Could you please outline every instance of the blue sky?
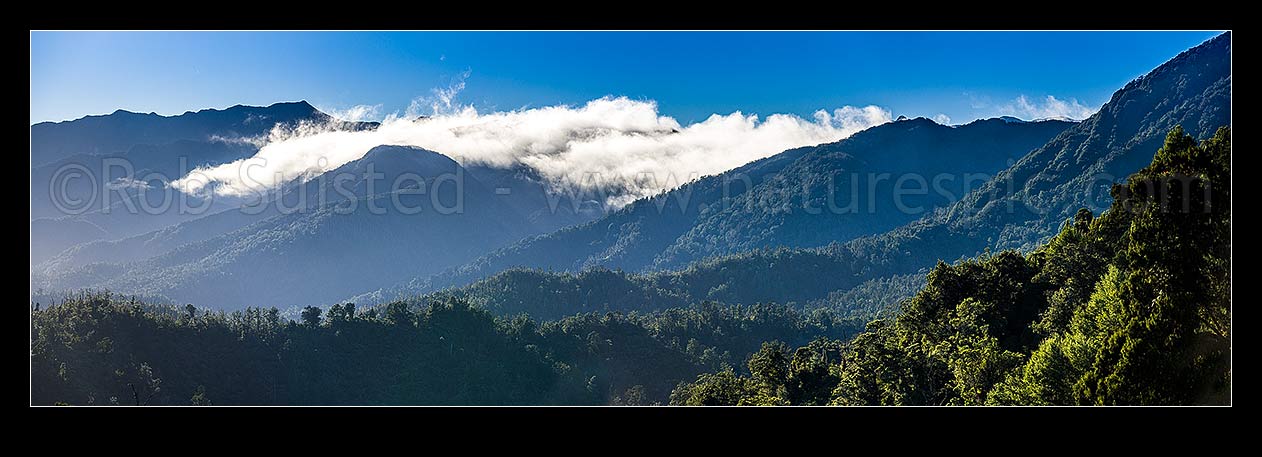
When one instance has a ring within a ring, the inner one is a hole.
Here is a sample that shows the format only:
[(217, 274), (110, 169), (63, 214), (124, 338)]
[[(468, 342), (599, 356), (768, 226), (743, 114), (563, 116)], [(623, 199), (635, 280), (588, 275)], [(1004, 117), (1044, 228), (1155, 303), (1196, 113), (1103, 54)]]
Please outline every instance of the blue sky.
[[(259, 105), (304, 99), (321, 108), (347, 110), (357, 105), (376, 106), (375, 117), (405, 111), (414, 98), (433, 96), (432, 89), (449, 87), (467, 73), (457, 101), (485, 111), (581, 103), (607, 95), (658, 101), (660, 112), (686, 123), (703, 120), (712, 113), (790, 113), (806, 117), (818, 109), (872, 105), (888, 108), (894, 116), (947, 116), (954, 124), (1008, 113), (1027, 118), (1049, 113), (1099, 108), (1116, 89), (1186, 49), (1215, 36), (1218, 32), (724, 32), (31, 32), (31, 122), (70, 119), (122, 109), (170, 115), (205, 108), (222, 108), (237, 104)], [(1045, 110), (1049, 95), (1064, 103)]]

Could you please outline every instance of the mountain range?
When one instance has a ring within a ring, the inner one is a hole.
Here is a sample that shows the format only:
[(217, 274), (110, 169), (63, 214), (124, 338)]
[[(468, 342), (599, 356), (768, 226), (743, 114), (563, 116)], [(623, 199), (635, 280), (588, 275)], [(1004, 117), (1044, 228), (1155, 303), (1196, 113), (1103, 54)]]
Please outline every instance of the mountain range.
[[(1079, 207), (1106, 208), (1109, 187), (1150, 161), (1165, 132), (1177, 124), (1199, 139), (1230, 123), (1230, 34), (1225, 34), (1185, 52), (1122, 88), (1095, 114), (1084, 121), (989, 119), (948, 127), (920, 117), (878, 125), (837, 142), (788, 150), (629, 204), (607, 215), (580, 202), (562, 203), (544, 179), (527, 169), (460, 164), (441, 154), (418, 148), (384, 145), (323, 176), (362, 176), (371, 169), (387, 174), (387, 181), (412, 173), (431, 187), (445, 176), (462, 175), (462, 186), (371, 192), (352, 177), (345, 195), (285, 213), (278, 204), (253, 215), (228, 206), (202, 215), (149, 219), (143, 223), (108, 213), (54, 217), (34, 195), (64, 160), (103, 160), (108, 154), (125, 155), (153, 170), (171, 170), (170, 158), (184, 154), (201, 164), (227, 163), (258, 151), (249, 140), (280, 126), (322, 121), (347, 130), (375, 128), (375, 124), (337, 122), (305, 103), (209, 110), (172, 117), (122, 112), (32, 128), (32, 233), (32, 290), (52, 291), (94, 287), (231, 309), (252, 305), (301, 306), (349, 300), (369, 304), (424, 294), (461, 294), (500, 313), (556, 317), (589, 310), (652, 309), (707, 300), (748, 303), (763, 301), (813, 303), (871, 299), (854, 291), (878, 291), (884, 305), (914, 291), (912, 276), (942, 261), (951, 261), (990, 249), (1027, 249), (1048, 239)], [(331, 189), (328, 180), (313, 179), (286, 184), (274, 204), (288, 197)], [(400, 201), (422, 208), (419, 214), (371, 211)], [(463, 212), (441, 215), (442, 203), (463, 199)]]
[[(48, 281), (39, 286), (56, 289), (83, 282), (93, 286), (231, 308), (256, 303), (305, 305), (353, 295), (470, 264), (481, 265), (504, 253), (521, 253), (500, 263), (571, 270), (600, 266), (637, 270), (679, 267), (710, 256), (772, 246), (817, 246), (887, 229), (916, 216), (892, 206), (895, 180), (876, 176), (952, 177), (935, 182), (941, 193), (908, 196), (907, 205), (929, 209), (969, 190), (968, 174), (988, 176), (1071, 125), (1063, 120), (1014, 124), (991, 119), (951, 128), (920, 118), (879, 126), (837, 143), (792, 150), (633, 204), (589, 223), (597, 214), (548, 194), (546, 183), (522, 169), (460, 165), (440, 154), (415, 148), (383, 146), (323, 176), (361, 177), (376, 169), (387, 184), (410, 172), (431, 182), (443, 175), (463, 175), (464, 212), (457, 214), (368, 214), (365, 209), (375, 202), (387, 203), (398, 196), (392, 193), (370, 195), (361, 178), (343, 184), (363, 205), (345, 215), (333, 210), (337, 201), (288, 214), (272, 211), (249, 215), (233, 209), (123, 240), (94, 242), (71, 249), (40, 265)], [(335, 195), (332, 179), (314, 179), (284, 190), (288, 194)], [(455, 198), (444, 188), (421, 198)], [(852, 199), (856, 207), (835, 212), (832, 207)], [(293, 286), (275, 287), (278, 278)], [(268, 278), (268, 283), (254, 283), (253, 278)], [(857, 208), (872, 201), (877, 207)]]
[[(985, 181), (968, 179), (993, 174), (1072, 125), (1064, 120), (1013, 124), (990, 118), (955, 127), (943, 126), (922, 117), (876, 126), (838, 142), (790, 150), (715, 176), (706, 177), (667, 193), (635, 202), (613, 214), (589, 223), (519, 242), (442, 275), (413, 282), (414, 292), (462, 284), (515, 266), (572, 271), (599, 266), (636, 271), (676, 269), (709, 257), (771, 247), (815, 247), (887, 230), (917, 218), (917, 212), (943, 205)], [(937, 181), (935, 191), (903, 198), (904, 212), (896, 206), (895, 187), (900, 177), (921, 178), (926, 190), (935, 176), (951, 177)]]
[[(892, 294), (888, 288), (874, 287), (889, 307), (916, 290), (906, 277), (920, 275), (940, 261), (951, 262), (990, 250), (1029, 249), (1049, 239), (1080, 207), (1100, 211), (1109, 206), (1111, 186), (1151, 161), (1167, 132), (1178, 124), (1197, 139), (1209, 138), (1219, 126), (1231, 124), (1230, 32), (1184, 52), (1117, 91), (1096, 114), (1057, 133), (984, 182), (957, 200), (890, 229), (845, 240), (844, 234), (825, 246), (800, 249), (763, 249), (705, 258), (676, 271), (639, 273), (618, 271), (613, 277), (623, 286), (567, 280), (571, 272), (595, 265), (623, 267), (606, 256), (547, 257), (586, 244), (584, 239), (542, 245), (585, 229), (620, 235), (643, 225), (638, 219), (617, 223), (619, 213), (588, 224), (516, 244), (460, 268), (352, 298), (359, 301), (377, 302), (443, 290), (491, 304), (520, 303), (499, 310), (510, 315), (521, 309), (575, 310), (626, 309), (626, 300), (608, 298), (605, 288), (631, 288), (630, 296), (675, 297), (664, 302), (713, 300), (746, 302), (827, 300), (830, 296), (862, 301), (868, 298), (847, 292), (893, 282), (906, 286)], [(742, 215), (762, 222), (745, 226), (768, 229), (772, 234), (709, 230), (709, 236), (747, 247), (762, 247), (751, 241), (771, 238), (788, 212)], [(784, 161), (791, 162), (776, 170), (813, 169), (808, 164), (830, 156), (808, 153), (809, 148), (784, 153), (746, 166), (755, 170)], [(867, 130), (827, 148), (845, 145), (903, 125), (929, 125), (926, 120), (905, 120)], [(820, 217), (812, 233), (846, 233), (833, 217)], [(804, 172), (787, 181), (791, 186), (819, 181), (821, 175)], [(543, 304), (521, 305), (521, 296), (568, 298)], [(770, 191), (745, 197), (773, 202), (777, 193)], [(689, 190), (686, 186), (658, 198), (668, 202)], [(661, 256), (642, 256), (638, 267), (671, 255)], [(557, 290), (540, 290), (540, 284), (561, 284)], [(544, 267), (542, 271), (523, 272), (520, 267)], [(687, 231), (701, 230), (707, 222), (688, 227)], [(1028, 125), (1001, 118), (1008, 125)], [(726, 226), (741, 226), (738, 217)], [(780, 238), (789, 247), (794, 237)], [(898, 137), (910, 138), (909, 129)], [(895, 220), (901, 215), (885, 213)]]

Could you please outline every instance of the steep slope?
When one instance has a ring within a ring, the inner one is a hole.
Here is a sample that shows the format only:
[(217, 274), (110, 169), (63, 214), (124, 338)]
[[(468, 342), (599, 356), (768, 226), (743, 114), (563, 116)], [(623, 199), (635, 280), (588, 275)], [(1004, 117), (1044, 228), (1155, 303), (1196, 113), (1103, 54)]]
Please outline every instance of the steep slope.
[[(940, 205), (983, 182), (986, 177), (1073, 124), (1062, 121), (1019, 123), (987, 120), (956, 127), (941, 126), (923, 117), (876, 126), (839, 142), (790, 150), (718, 175), (706, 177), (654, 197), (639, 200), (614, 213), (584, 225), (528, 239), (478, 259), (472, 263), (431, 278), (418, 278), (377, 294), (384, 297), (420, 292), (464, 284), (516, 266), (571, 271), (597, 266), (635, 271), (679, 267), (707, 256), (775, 246), (818, 246), (888, 229), (917, 218), (917, 211), (903, 211), (894, 200), (895, 186), (916, 187), (899, 181), (900, 177), (921, 178), (928, 193), (903, 197), (903, 205), (920, 211)], [(941, 174), (953, 179), (934, 180)]]
[(950, 204), (1001, 169), (1074, 124), (1063, 121), (1045, 121), (1014, 124), (997, 119), (980, 120), (958, 127), (942, 126), (921, 117), (863, 133), (807, 155), (749, 193), (745, 193), (715, 213), (708, 215), (655, 259), (655, 268), (679, 267), (700, 258), (773, 246), (814, 247), (890, 230), (934, 208)]
[(1149, 163), (1168, 131), (1177, 125), (1199, 140), (1210, 137), (1218, 127), (1231, 125), (1231, 35), (1227, 32), (1181, 54), (1117, 91), (1099, 112), (1027, 156), (960, 201), (896, 230), (850, 243), (851, 250), (886, 271), (906, 272), (928, 266), (940, 259), (949, 261), (975, 255), (985, 249), (1030, 249), (1048, 240), (1080, 207), (1102, 212), (1111, 202), (1109, 187)]
[(593, 200), (581, 201), (581, 195), (567, 193), (554, 188), (538, 171), (520, 164), (502, 168), (479, 164), (472, 164), (464, 166), (469, 174), (504, 197), (503, 201), (516, 212), (526, 217), (531, 227), (537, 234), (548, 233), (567, 227), (591, 221), (604, 215), (604, 205)]

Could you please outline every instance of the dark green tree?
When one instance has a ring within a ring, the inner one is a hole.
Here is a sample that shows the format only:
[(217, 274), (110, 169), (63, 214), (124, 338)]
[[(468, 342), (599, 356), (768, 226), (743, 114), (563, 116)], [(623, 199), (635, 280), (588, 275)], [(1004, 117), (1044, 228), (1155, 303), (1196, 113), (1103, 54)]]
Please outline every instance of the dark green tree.
[(322, 310), (318, 307), (311, 306), (307, 306), (302, 309), (301, 315), (302, 323), (307, 326), (312, 327), (320, 326)]

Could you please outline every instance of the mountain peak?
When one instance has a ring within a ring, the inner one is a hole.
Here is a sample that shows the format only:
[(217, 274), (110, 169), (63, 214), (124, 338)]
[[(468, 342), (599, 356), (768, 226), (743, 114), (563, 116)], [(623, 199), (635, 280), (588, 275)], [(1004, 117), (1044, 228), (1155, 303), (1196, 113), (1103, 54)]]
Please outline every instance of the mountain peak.
[[(134, 112), (122, 109), (118, 109), (106, 116), (116, 116), (120, 117), (125, 116), (160, 116), (154, 112), (144, 113)], [(87, 117), (102, 117), (100, 116), (84, 116)]]
[(364, 158), (372, 158), (392, 156), (433, 155), (444, 156), (441, 154), (421, 147), (406, 145), (383, 144), (371, 148), (364, 156)]
[(1128, 95), (1131, 90), (1151, 83), (1151, 81), (1164, 78), (1168, 73), (1179, 73), (1189, 71), (1188, 64), (1201, 65), (1200, 72), (1211, 70), (1212, 64), (1204, 63), (1206, 55), (1221, 56), (1227, 62), (1231, 62), (1231, 32), (1228, 31), (1184, 51), (1146, 74), (1132, 80), (1121, 89), (1115, 92), (1106, 105), (1120, 105), (1121, 96)]
[(305, 109), (315, 111), (316, 109), (315, 107), (305, 100), (300, 100), (293, 102), (277, 102), (272, 104), (267, 107), (270, 108), (282, 108)]
[(894, 123), (911, 122), (921, 124), (928, 123), (936, 125), (941, 125), (929, 118), (923, 116), (919, 116), (912, 118), (910, 118), (904, 115), (900, 115), (899, 117), (895, 119)]
[(392, 145), (380, 145), (372, 148), (361, 158), (351, 163), (351, 167), (360, 168), (366, 167), (370, 163), (374, 163), (376, 168), (380, 170), (403, 171), (411, 171), (437, 169), (451, 170), (460, 165), (449, 157), (440, 153), (414, 146)]

